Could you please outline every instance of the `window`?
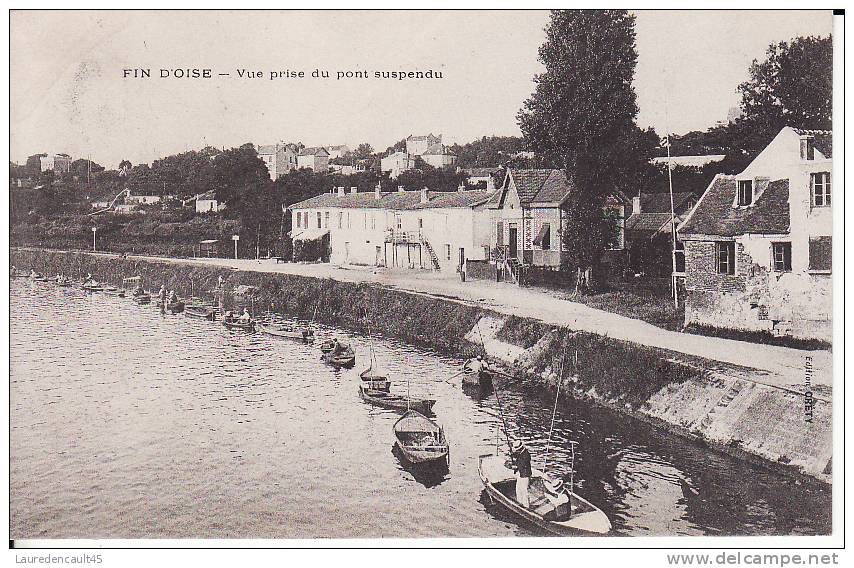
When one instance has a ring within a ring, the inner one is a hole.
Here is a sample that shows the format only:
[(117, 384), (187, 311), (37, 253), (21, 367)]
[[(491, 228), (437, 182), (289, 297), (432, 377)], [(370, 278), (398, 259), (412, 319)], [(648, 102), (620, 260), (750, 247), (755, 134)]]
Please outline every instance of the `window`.
[(815, 144), (814, 138), (810, 137), (805, 137), (800, 139), (800, 156), (802, 160), (814, 160), (814, 156)]
[(828, 236), (822, 236), (818, 237), (810, 237), (809, 242), (809, 270), (830, 273), (832, 268), (832, 237)]
[(298, 211), (295, 220), (297, 229), (298, 228), (302, 227), (301, 226), (302, 213)]
[(533, 242), (534, 245), (541, 247), (542, 250), (550, 250), (550, 223), (544, 223), (541, 227), (538, 233)]
[(791, 242), (781, 242), (779, 243), (772, 243), (773, 261), (773, 270), (780, 272), (788, 272), (792, 270), (791, 263)]
[(831, 205), (831, 181), (829, 172), (811, 173), (811, 193), (814, 207), (826, 207)]
[(446, 256), (447, 260), (451, 260), (451, 246), (450, 244), (446, 244), (445, 246), (446, 250)]
[(343, 212), (338, 211), (338, 228), (341, 229), (343, 228)]
[(423, 220), (422, 218), (418, 218), (418, 227), (419, 229), (423, 229)]
[(330, 213), (327, 211), (324, 216), (324, 228), (329, 228), (329, 225)]
[(396, 226), (396, 227), (398, 230), (402, 229), (402, 220), (400, 216), (395, 216)]
[(717, 272), (720, 274), (735, 275), (735, 242), (716, 242), (716, 256)]
[(737, 204), (740, 206), (748, 206), (753, 204), (753, 180), (738, 180), (738, 189)]
[(317, 212), (317, 228), (320, 229), (321, 227), (322, 220), (322, 216), (321, 212)]

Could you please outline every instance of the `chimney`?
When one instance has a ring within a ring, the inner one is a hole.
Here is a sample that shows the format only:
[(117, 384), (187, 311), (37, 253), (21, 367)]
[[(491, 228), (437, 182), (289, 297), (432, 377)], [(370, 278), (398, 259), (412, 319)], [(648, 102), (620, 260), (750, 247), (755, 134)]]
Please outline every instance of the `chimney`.
[(405, 189), (403, 185), (398, 185), (397, 190), (399, 193), (403, 193), (405, 190)]
[(800, 160), (814, 160), (815, 141), (814, 136), (808, 134), (800, 135)]
[(427, 203), (429, 200), (428, 192), (428, 188), (427, 187), (423, 187), (420, 192), (420, 203)]
[(382, 187), (380, 182), (378, 182), (375, 188), (375, 198), (378, 200), (382, 198)]
[(640, 196), (636, 196), (632, 198), (632, 214), (637, 214), (641, 213)]
[(337, 187), (337, 193), (340, 197), (341, 196), (345, 195), (345, 188), (344, 186), (341, 186)]

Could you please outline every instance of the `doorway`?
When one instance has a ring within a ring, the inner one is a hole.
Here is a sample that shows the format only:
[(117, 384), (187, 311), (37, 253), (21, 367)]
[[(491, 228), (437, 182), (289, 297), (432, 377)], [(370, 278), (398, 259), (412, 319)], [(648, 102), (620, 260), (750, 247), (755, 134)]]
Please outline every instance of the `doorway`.
[(518, 230), (516, 224), (509, 224), (509, 237), (508, 241), (509, 251), (509, 256), (512, 258), (517, 258), (518, 252), (518, 246), (517, 242)]

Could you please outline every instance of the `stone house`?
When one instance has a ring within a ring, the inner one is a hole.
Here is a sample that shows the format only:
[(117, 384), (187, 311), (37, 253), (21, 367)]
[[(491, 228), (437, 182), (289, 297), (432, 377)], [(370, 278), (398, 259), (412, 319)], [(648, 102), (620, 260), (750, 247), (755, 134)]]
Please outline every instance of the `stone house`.
[(330, 146), (326, 146), (325, 148), (329, 155), (329, 160), (340, 158), (345, 156), (351, 153), (350, 148), (346, 145), (334, 145)]
[(381, 159), (381, 172), (389, 172), (391, 178), (396, 178), (403, 172), (414, 169), (415, 165), (415, 159), (406, 152), (397, 151)]
[(489, 215), (485, 205), (493, 193), (481, 191), (434, 192), (425, 188), (418, 191), (405, 191), (401, 186), (395, 192), (382, 192), (380, 186), (371, 192), (358, 192), (352, 187), (349, 192), (340, 187), (328, 193), (291, 205), (292, 227), (291, 237), (295, 240), (315, 240), (328, 237), (331, 250), (329, 256), (331, 263), (440, 270), (453, 273), (464, 269), (467, 259), (482, 260), (489, 256)]
[[(625, 221), (625, 233), (626, 247), (629, 252), (629, 264), (634, 272), (661, 277), (670, 276), (672, 271), (672, 230), (670, 192), (642, 193), (632, 199), (631, 213)], [(687, 216), (698, 200), (692, 192), (678, 192), (673, 194), (673, 210), (677, 227)], [(677, 252), (677, 273), (684, 273), (684, 257), (681, 252)], [(681, 242), (677, 242), (677, 251), (680, 251)]]
[(421, 159), (426, 163), (435, 168), (439, 169), (452, 166), (456, 163), (457, 157), (448, 150), (447, 147), (440, 143), (436, 143), (425, 150), (420, 154)]
[(717, 175), (678, 230), (685, 247), (685, 323), (748, 331), (760, 331), (803, 338), (830, 340), (832, 335), (832, 298), (831, 294), (832, 218), (831, 202), (832, 134), (827, 131), (802, 130), (785, 127), (740, 175)]
[(498, 168), (469, 168), (460, 170), (466, 175), (466, 183), (472, 186), (480, 189), (493, 190), (496, 188), (495, 178), (494, 176), (498, 174), (499, 170)]
[(310, 169), (316, 172), (325, 173), (329, 170), (329, 152), (323, 147), (306, 147), (297, 155), (297, 164), (298, 168), (305, 168)]
[(268, 170), (271, 179), (274, 181), (279, 177), (286, 174), (291, 171), (298, 168), (298, 154), (296, 146), (292, 144), (276, 144), (274, 145), (260, 145), (257, 152), (258, 156), (264, 163)]
[(409, 135), (406, 139), (406, 153), (412, 156), (420, 156), (430, 148), (437, 144), (441, 144), (443, 135), (435, 136), (431, 133), (425, 136)]
[(216, 213), (225, 209), (225, 203), (219, 203), (215, 195), (215, 191), (210, 191), (203, 194), (200, 194), (195, 197), (195, 208), (197, 213)]

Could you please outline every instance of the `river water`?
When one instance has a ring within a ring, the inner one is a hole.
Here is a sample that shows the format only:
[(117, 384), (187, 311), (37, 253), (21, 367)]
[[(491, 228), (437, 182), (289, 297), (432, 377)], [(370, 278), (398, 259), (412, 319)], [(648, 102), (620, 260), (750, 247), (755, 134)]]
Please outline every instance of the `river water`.
[[(395, 412), (371, 407), (357, 397), (358, 374), (370, 352), (367, 338), (339, 332), (353, 343), (359, 358), (355, 369), (338, 371), (321, 364), (317, 348), (286, 340), (225, 330), (220, 324), (178, 315), (161, 315), (155, 307), (137, 306), (130, 300), (19, 279), (11, 281), (11, 468), (11, 538), (215, 538), (539, 536), (537, 529), (520, 524), (488, 503), (477, 474), (478, 455), (494, 451), (499, 416), (495, 397), (462, 391), (457, 381), (446, 382), (462, 362), (388, 340), (373, 341), (381, 368), (392, 380), (395, 391), (426, 395), (438, 400), (434, 410), (449, 439), (451, 463), (446, 471), (413, 470), (392, 453)], [(569, 439), (578, 441), (574, 476), (579, 492), (609, 515), (617, 535), (830, 534), (832, 497), (828, 488), (799, 483), (601, 408), (570, 402), (559, 407), (551, 446), (550, 471), (569, 479)], [(542, 465), (553, 400), (505, 389), (500, 393), (510, 432), (528, 441), (536, 465)]]

